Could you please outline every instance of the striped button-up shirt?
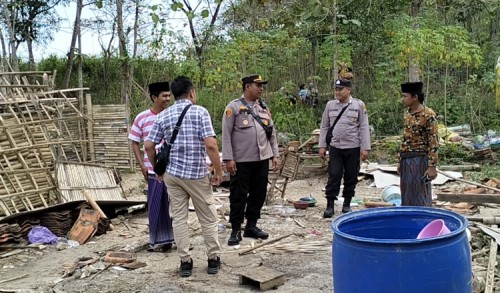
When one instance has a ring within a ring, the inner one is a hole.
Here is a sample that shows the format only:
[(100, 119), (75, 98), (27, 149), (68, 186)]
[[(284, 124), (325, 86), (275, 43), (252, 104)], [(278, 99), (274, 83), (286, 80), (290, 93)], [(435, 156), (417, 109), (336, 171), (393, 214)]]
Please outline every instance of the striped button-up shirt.
[[(170, 160), (166, 170), (169, 175), (184, 179), (199, 179), (208, 175), (208, 170), (205, 158), (207, 154), (204, 139), (208, 137), (216, 137), (209, 113), (205, 108), (194, 104), (187, 112), (183, 120), (178, 134), (172, 146), (170, 156)], [(184, 108), (192, 102), (186, 99), (176, 100), (176, 103), (159, 114), (147, 139), (157, 144), (163, 139), (167, 142), (169, 142), (175, 126), (180, 115)]]
[[(153, 126), (158, 114), (154, 112), (150, 109), (144, 111), (137, 115), (131, 128), (128, 138), (133, 141), (139, 143), (149, 136), (148, 135)], [(147, 169), (149, 174), (155, 174), (152, 166), (147, 155), (146, 151), (144, 151), (144, 164)], [(156, 146), (158, 152), (160, 145)]]

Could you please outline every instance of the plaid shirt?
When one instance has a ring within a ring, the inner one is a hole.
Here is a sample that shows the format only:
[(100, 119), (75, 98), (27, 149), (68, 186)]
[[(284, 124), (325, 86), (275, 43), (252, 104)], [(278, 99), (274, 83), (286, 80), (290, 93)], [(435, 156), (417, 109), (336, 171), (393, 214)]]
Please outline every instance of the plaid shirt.
[[(170, 159), (166, 172), (171, 175), (183, 179), (199, 179), (208, 175), (208, 170), (206, 162), (206, 148), (203, 140), (208, 137), (216, 137), (213, 127), (210, 116), (207, 110), (201, 106), (193, 105), (187, 112), (183, 120), (178, 134), (171, 148)], [(164, 138), (166, 142), (169, 142), (174, 128), (181, 113), (186, 106), (191, 102), (185, 99), (181, 99), (176, 101), (174, 105), (163, 111), (159, 114), (147, 139), (157, 144)]]

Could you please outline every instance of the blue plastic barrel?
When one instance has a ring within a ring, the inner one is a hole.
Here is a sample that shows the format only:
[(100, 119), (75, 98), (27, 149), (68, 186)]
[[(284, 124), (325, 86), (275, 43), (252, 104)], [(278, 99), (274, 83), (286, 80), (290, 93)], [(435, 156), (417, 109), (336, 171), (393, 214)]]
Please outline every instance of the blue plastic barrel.
[[(393, 293), (397, 292), (406, 293), (433, 293), (472, 292), (472, 276), (470, 248), (466, 233), (468, 222), (463, 216), (449, 211), (432, 208), (420, 207), (392, 207), (369, 209), (348, 213), (337, 218), (333, 221), (331, 227), (334, 234), (332, 248), (334, 292), (339, 293)], [(451, 233), (443, 236), (418, 240), (416, 238), (421, 229), (434, 219), (443, 219)]]

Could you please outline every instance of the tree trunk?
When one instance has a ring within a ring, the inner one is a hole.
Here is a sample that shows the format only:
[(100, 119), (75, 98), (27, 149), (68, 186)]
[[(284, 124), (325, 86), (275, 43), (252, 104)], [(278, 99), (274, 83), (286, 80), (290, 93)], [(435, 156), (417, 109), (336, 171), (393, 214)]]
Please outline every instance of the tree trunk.
[(114, 41), (114, 39), (116, 28), (116, 22), (113, 22), (112, 31), (110, 39), (107, 45), (107, 47), (104, 47), (101, 43), (101, 48), (103, 52), (104, 59), (103, 72), (103, 80), (105, 97), (107, 100), (110, 95), (110, 90), (109, 73), (110, 63), (112, 55), (112, 45)]
[(129, 87), (127, 92), (131, 93), (133, 88), (132, 85), (133, 85), (134, 73), (136, 59), (135, 59), (137, 55), (137, 45), (139, 26), (140, 4), (140, 0), (136, 0), (135, 3), (135, 16), (133, 30), (133, 42), (132, 61), (129, 65), (129, 75), (128, 73), (129, 80), (127, 83)]
[(31, 71), (35, 71), (36, 69), (35, 60), (33, 50), (33, 44), (31, 38), (28, 36), (26, 36), (26, 42), (28, 50), (29, 58), (29, 66)]
[(3, 6), (2, 4), (3, 15), (6, 26), (8, 32), (10, 49), (11, 50), (10, 55), (10, 64), (12, 68), (13, 71), (18, 72), (19, 72), (19, 67), (18, 62), (16, 42), (14, 29), (15, 23), (15, 14), (11, 14), (8, 8), (7, 7), (7, 1), (2, 1)]
[(337, 48), (336, 44), (337, 28), (337, 23), (336, 19), (337, 15), (337, 0), (334, 0), (333, 7), (333, 54), (333, 58), (332, 63), (333, 61), (332, 70), (333, 78), (334, 82), (338, 77), (337, 68)]
[[(420, 80), (419, 67), (419, 63), (416, 57), (411, 55), (409, 59), (410, 64), (409, 65), (409, 81), (412, 82), (418, 81)], [(411, 16), (416, 18), (419, 14), (421, 4), (423, 0), (412, 0), (411, 11)], [(413, 27), (414, 29), (418, 29), (419, 27), (418, 22), (414, 21)]]
[(126, 45), (126, 40), (123, 25), (123, 0), (117, 0), (116, 4), (117, 6), (117, 28), (119, 40), (119, 51), (121, 63), (120, 70), (121, 74), (120, 75), (120, 94), (122, 103), (127, 103), (127, 92), (128, 70), (128, 57)]
[(0, 72), (4, 72), (7, 71), (6, 60), (7, 62), (7, 50), (4, 38), (2, 29), (0, 27), (0, 40), (2, 52), (1, 51), (0, 64)]
[(317, 76), (318, 75), (317, 71), (318, 55), (318, 37), (316, 36), (314, 36), (311, 41), (312, 46), (311, 51), (312, 49), (312, 74), (313, 76)]
[(188, 0), (183, 0), (184, 6), (185, 6), (182, 10), (188, 19), (188, 21), (190, 32), (194, 45), (195, 53), (200, 69), (200, 75), (199, 86), (202, 87), (204, 86), (204, 76), (205, 72), (204, 63), (204, 57), (205, 49), (209, 41), (213, 34), (214, 30), (215, 23), (218, 17), (220, 11), (221, 5), (223, 1), (219, 1), (211, 18), (210, 24), (206, 30), (201, 34), (202, 38), (196, 31), (194, 26), (193, 17), (189, 16), (194, 13), (194, 11), (190, 4)]
[(63, 81), (63, 88), (68, 88), (71, 76), (74, 60), (76, 44), (79, 30), (80, 32), (81, 20), (81, 15), (83, 7), (83, 0), (78, 0), (77, 3), (77, 8), (74, 25), (72, 38), (70, 48), (70, 50), (67, 56), (68, 57), (66, 66), (66, 70)]

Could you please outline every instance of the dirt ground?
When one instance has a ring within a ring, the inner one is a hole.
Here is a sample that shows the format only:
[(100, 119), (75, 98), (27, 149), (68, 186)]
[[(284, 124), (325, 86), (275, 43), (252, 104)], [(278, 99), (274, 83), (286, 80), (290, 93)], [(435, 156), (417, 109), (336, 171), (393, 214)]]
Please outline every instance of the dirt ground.
[[(252, 292), (257, 288), (249, 285), (239, 285), (239, 271), (251, 267), (263, 266), (285, 273), (285, 284), (279, 287), (275, 292), (324, 292), (333, 290), (331, 259), (331, 248), (332, 234), (330, 230), (331, 220), (321, 218), (326, 203), (321, 190), (326, 184), (326, 173), (305, 179), (290, 182), (286, 190), (286, 198), (293, 200), (312, 195), (318, 202), (317, 207), (311, 207), (306, 210), (295, 210), (291, 204), (279, 199), (263, 208), (262, 218), (259, 222), (259, 226), (270, 233), (270, 239), (293, 233), (299, 233), (283, 240), (274, 245), (265, 246), (254, 253), (240, 256), (237, 253), (260, 243), (245, 237), (238, 249), (226, 246), (231, 229), (220, 227), (219, 234), (220, 243), (223, 247), (221, 271), (216, 275), (207, 275), (206, 270), (207, 264), (205, 247), (195, 212), (190, 212), (189, 216), (192, 251), (194, 262), (193, 276), (184, 279), (178, 276), (179, 259), (175, 249), (167, 253), (147, 252), (148, 232), (147, 212), (143, 211), (124, 215), (120, 220), (114, 219), (115, 229), (103, 235), (92, 238), (89, 242), (81, 246), (59, 250), (52, 245), (42, 249), (26, 249), (21, 253), (0, 259), (0, 281), (22, 276), (22, 278), (0, 284), (1, 292)], [(89, 273), (85, 269), (77, 271), (73, 276), (63, 278), (64, 266), (75, 263), (82, 257), (102, 257), (109, 251), (123, 249), (136, 251), (138, 261), (146, 263), (146, 266), (135, 270), (118, 270), (114, 267), (105, 268), (104, 263), (99, 262), (94, 265), (94, 274), (88, 277), (80, 278)], [(143, 189), (145, 184), (139, 174), (124, 174), (122, 183), (128, 198), (136, 200), (145, 200)], [(219, 188), (217, 193), (222, 204), (220, 211), (220, 223), (227, 223), (222, 214), (228, 211), (227, 199), (223, 190)], [(372, 192), (372, 188), (366, 187), (366, 183), (361, 182), (358, 191), (358, 196)]]
[[(267, 267), (285, 274), (285, 283), (273, 291), (278, 292), (333, 292), (332, 260), (331, 249), (332, 233), (330, 229), (331, 219), (323, 219), (322, 215), (326, 202), (321, 189), (325, 186), (327, 177), (324, 172), (308, 173), (308, 178), (290, 182), (286, 190), (286, 199), (295, 200), (309, 195), (317, 198), (318, 204), (305, 210), (297, 210), (285, 200), (278, 199), (263, 208), (262, 218), (259, 222), (259, 226), (270, 233), (270, 240), (292, 233), (298, 233), (271, 245), (267, 245), (256, 250), (252, 253), (240, 256), (238, 253), (260, 243), (245, 237), (238, 249), (226, 245), (231, 230), (220, 225), (219, 234), (220, 243), (223, 247), (221, 271), (216, 275), (208, 275), (206, 271), (207, 266), (206, 253), (199, 223), (194, 212), (190, 212), (189, 217), (192, 252), (194, 267), (192, 276), (188, 278), (179, 278), (179, 259), (175, 249), (167, 253), (147, 252), (148, 234), (148, 223), (147, 214), (144, 210), (122, 216), (113, 220), (115, 229), (103, 235), (92, 238), (88, 243), (78, 247), (58, 249), (52, 245), (42, 249), (26, 249), (21, 253), (0, 259), (0, 282), (21, 276), (23, 278), (0, 283), (0, 292), (253, 292), (259, 290), (252, 286), (239, 284), (239, 273), (244, 269), (261, 266)], [(136, 251), (137, 261), (144, 262), (147, 266), (133, 270), (121, 270), (113, 266), (106, 267), (102, 260), (106, 252), (121, 250)], [(130, 200), (146, 200), (143, 191), (145, 183), (138, 174), (123, 174), (123, 187)], [(83, 257), (102, 257), (100, 261), (89, 267), (77, 270), (73, 276), (62, 278), (66, 266), (74, 263)], [(356, 196), (353, 201), (361, 201), (364, 196), (380, 196), (381, 190), (368, 186), (373, 182), (367, 178), (358, 184)], [(227, 191), (219, 187), (216, 194), (221, 204), (219, 210), (220, 224), (228, 224), (223, 215), (228, 212)], [(340, 215), (341, 203), (335, 207), (335, 217)]]

